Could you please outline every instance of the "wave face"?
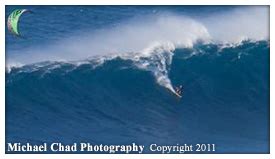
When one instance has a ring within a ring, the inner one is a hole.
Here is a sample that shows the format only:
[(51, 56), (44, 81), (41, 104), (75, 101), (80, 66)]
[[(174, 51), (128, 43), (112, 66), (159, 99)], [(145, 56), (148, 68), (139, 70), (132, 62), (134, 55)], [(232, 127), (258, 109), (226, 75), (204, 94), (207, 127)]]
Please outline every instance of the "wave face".
[[(86, 60), (70, 62), (55, 62), (51, 61), (27, 65), (6, 71), (6, 142), (28, 142), (32, 143), (55, 142), (71, 143), (82, 141), (98, 144), (128, 144), (133, 142), (145, 145), (154, 143), (166, 145), (172, 145), (188, 143), (213, 143), (217, 145), (217, 153), (269, 153), (269, 41), (244, 41), (237, 45), (222, 45), (215, 43), (206, 44), (198, 42), (191, 47), (178, 47), (168, 44), (156, 46), (148, 50), (138, 53), (94, 57)], [(173, 93), (173, 86), (183, 85), (184, 93), (182, 99), (178, 99)]]

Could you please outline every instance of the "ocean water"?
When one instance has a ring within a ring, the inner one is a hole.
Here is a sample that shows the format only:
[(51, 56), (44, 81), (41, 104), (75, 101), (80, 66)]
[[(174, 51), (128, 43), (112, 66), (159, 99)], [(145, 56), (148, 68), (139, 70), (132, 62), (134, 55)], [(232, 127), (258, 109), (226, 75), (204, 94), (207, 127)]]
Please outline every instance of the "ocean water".
[[(269, 153), (269, 126), (270, 72), (269, 19), (269, 8), (263, 6), (128, 6), (6, 6), (6, 18), (15, 8), (27, 8), (34, 12), (23, 15), (20, 20), (19, 29), (22, 37), (15, 37), (6, 30), (6, 143), (13, 142), (29, 143), (33, 144), (59, 142), (65, 143), (88, 142), (95, 144), (130, 144), (134, 142), (138, 144), (148, 145), (155, 143), (160, 145), (193, 144), (202, 143), (216, 144), (216, 151), (207, 153)], [(179, 85), (183, 85), (183, 98), (176, 97), (174, 88)], [(148, 149), (145, 153), (152, 153)]]

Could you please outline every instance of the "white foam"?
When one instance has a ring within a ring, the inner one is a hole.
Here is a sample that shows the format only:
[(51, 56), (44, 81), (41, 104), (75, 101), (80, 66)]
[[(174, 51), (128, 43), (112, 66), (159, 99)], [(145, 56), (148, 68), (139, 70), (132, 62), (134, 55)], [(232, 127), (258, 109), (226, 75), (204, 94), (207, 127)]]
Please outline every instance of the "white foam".
[(5, 68), (7, 73), (8, 73), (14, 68), (18, 68), (23, 66), (23, 64), (17, 63), (10, 63), (5, 67), (7, 68)]
[(215, 42), (230, 43), (238, 43), (244, 40), (254, 40), (258, 41), (261, 40), (269, 40), (269, 6), (247, 6), (239, 8), (229, 11), (220, 13), (221, 14), (212, 15), (205, 18), (201, 21), (207, 29), (210, 34), (212, 38)]
[(89, 32), (85, 30), (85, 34), (68, 37), (65, 39), (58, 42), (58, 43), (45, 46), (39, 46), (20, 51), (20, 53), (13, 53), (8, 52), (9, 56), (6, 63), (15, 62), (19, 62), (25, 64), (44, 61), (57, 61), (64, 60), (68, 61), (84, 59), (91, 56), (101, 56), (111, 54), (116, 54), (130, 52), (140, 52), (147, 48), (149, 48), (156, 43), (165, 43), (170, 42), (177, 46), (185, 46), (191, 47), (198, 39), (205, 40), (209, 40), (210, 37), (205, 27), (200, 23), (187, 17), (171, 15), (165, 14), (167, 15), (160, 15), (145, 17), (141, 19), (137, 18), (119, 25), (113, 28), (107, 28), (107, 29)]

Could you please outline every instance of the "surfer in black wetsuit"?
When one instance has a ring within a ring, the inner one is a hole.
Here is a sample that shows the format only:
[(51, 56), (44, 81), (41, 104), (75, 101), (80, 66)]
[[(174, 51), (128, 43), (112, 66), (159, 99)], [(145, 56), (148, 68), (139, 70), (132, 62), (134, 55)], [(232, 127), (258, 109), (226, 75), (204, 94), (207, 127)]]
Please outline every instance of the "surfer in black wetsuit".
[(181, 84), (180, 86), (175, 88), (176, 93), (181, 96), (183, 91), (183, 86)]

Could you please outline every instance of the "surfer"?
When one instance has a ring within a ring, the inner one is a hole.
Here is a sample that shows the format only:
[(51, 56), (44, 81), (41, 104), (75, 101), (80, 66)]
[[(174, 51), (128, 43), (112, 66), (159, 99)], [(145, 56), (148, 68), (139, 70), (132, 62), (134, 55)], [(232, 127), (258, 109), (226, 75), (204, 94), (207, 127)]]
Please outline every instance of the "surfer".
[(181, 85), (177, 87), (175, 87), (176, 96), (177, 94), (180, 98), (182, 96), (183, 90), (183, 86)]

